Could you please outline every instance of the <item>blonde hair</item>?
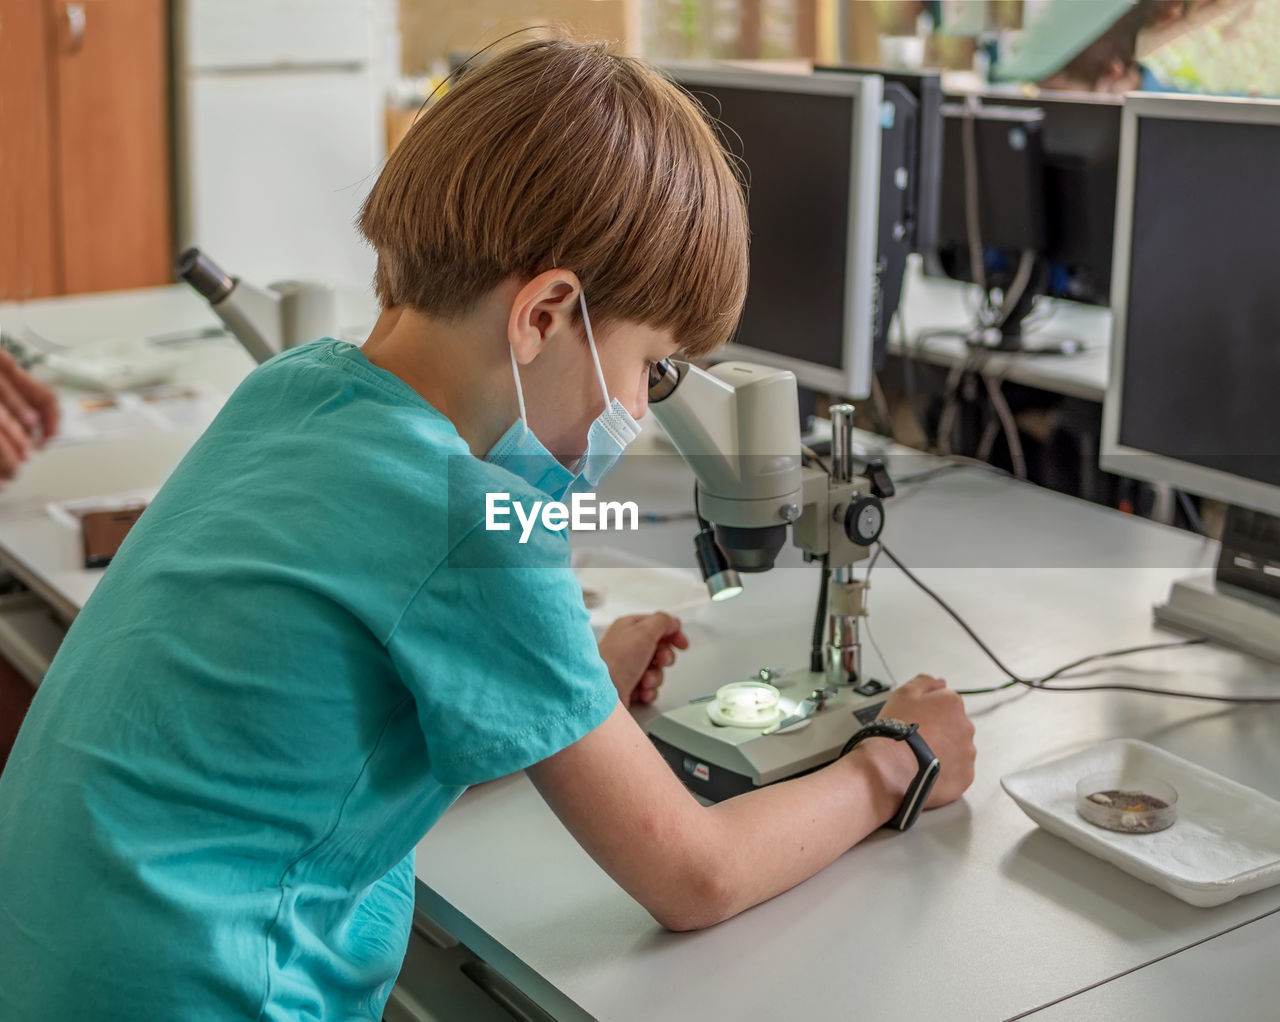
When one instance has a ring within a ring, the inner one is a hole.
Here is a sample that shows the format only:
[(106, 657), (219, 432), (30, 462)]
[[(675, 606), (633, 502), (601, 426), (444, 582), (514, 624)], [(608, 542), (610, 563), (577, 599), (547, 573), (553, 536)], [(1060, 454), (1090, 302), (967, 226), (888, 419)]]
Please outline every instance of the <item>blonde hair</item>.
[(610, 53), (605, 46), (552, 39), (521, 43), (465, 74), (438, 103), (424, 112), (389, 158), (362, 209), (358, 226), (377, 251), (376, 291), (383, 306), (406, 305), (430, 315), (451, 319), (466, 312), (482, 295), (512, 275), (531, 277), (552, 267), (573, 270), (581, 280), (594, 322), (628, 321), (671, 331), (689, 356), (703, 355), (729, 339), (740, 314), (746, 291), (748, 230), (742, 184), (703, 108), (648, 64)]

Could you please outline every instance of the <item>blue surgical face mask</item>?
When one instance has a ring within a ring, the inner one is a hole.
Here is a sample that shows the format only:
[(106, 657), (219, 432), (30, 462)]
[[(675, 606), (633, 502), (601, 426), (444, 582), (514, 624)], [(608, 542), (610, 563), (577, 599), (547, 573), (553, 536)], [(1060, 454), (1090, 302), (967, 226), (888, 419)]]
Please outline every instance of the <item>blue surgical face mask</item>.
[(539, 440), (528, 426), (519, 371), (513, 349), (510, 354), (519, 408), (519, 417), (486, 455), (484, 460), (507, 469), (559, 502), (572, 491), (591, 490), (597, 487), (612, 470), (626, 447), (639, 435), (640, 426), (617, 398), (610, 399), (598, 355), (584, 297), (580, 290), (579, 299), (589, 348), (606, 406), (604, 410), (593, 422), (588, 432), (587, 450), (572, 469), (561, 464)]

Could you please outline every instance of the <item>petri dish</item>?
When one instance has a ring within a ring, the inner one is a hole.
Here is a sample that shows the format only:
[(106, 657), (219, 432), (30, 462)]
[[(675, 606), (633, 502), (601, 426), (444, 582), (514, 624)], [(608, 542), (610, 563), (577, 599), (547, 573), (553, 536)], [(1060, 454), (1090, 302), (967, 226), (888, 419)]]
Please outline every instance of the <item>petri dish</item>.
[(707, 711), (713, 723), (723, 726), (732, 726), (746, 728), (765, 728), (782, 719), (783, 715), (780, 691), (772, 685), (762, 682), (744, 681), (727, 684), (718, 689), (714, 699), (709, 703)]
[(1177, 818), (1177, 792), (1172, 786), (1157, 777), (1119, 770), (1093, 773), (1081, 779), (1076, 788), (1076, 806), (1078, 814), (1089, 823), (1114, 832), (1134, 834), (1153, 833), (1169, 828)]

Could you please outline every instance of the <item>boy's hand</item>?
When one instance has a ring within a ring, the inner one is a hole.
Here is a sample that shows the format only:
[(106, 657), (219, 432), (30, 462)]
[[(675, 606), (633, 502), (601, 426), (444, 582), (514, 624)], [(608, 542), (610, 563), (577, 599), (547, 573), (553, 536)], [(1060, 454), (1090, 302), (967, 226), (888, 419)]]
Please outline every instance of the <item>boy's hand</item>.
[(675, 663), (675, 649), (688, 649), (689, 642), (678, 619), (665, 613), (657, 612), (652, 614), (627, 616), (617, 619), (599, 641), (600, 654), (607, 666), (622, 703), (627, 706), (641, 705), (653, 702), (663, 679), (664, 669)]
[[(925, 807), (934, 808), (958, 799), (973, 781), (976, 751), (973, 739), (974, 727), (966, 715), (962, 697), (946, 687), (944, 680), (920, 674), (891, 693), (879, 715), (918, 724), (920, 733), (941, 764), (940, 772)], [(899, 757), (903, 759), (908, 782), (918, 769), (913, 756), (904, 742), (887, 742), (877, 739), (875, 744), (894, 747)]]

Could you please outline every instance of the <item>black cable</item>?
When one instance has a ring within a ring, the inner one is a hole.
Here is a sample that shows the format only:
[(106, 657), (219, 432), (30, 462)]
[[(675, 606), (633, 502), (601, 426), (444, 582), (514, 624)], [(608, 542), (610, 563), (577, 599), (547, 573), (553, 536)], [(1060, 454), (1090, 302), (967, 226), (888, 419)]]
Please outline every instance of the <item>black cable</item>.
[(960, 469), (976, 469), (988, 473), (1013, 479), (1012, 473), (1000, 467), (978, 459), (968, 458), (962, 455), (948, 455), (944, 456), (936, 456), (943, 464), (901, 476), (893, 475), (894, 485), (903, 486), (926, 482), (938, 477)]
[(867, 580), (869, 582), (871, 573), (874, 568), (883, 549), (883, 544), (877, 544), (877, 548), (871, 557), (866, 570)]
[(823, 673), (825, 666), (823, 660), (823, 650), (824, 628), (826, 620), (828, 587), (831, 572), (828, 558), (825, 554), (822, 558), (822, 566), (819, 596), (813, 629), (811, 650), (810, 671), (814, 673)]
[[(1121, 691), (1165, 696), (1203, 701), (1251, 705), (1280, 703), (1280, 697), (1252, 696), (1231, 696), (1208, 693), (1189, 692), (1120, 683), (1107, 683), (1094, 685), (1055, 686), (1036, 684), (1030, 686), (1038, 691), (1055, 692), (1109, 691)], [(1196, 640), (1190, 640), (1189, 644), (1194, 644)], [(1201, 639), (1201, 643), (1209, 641)]]
[[(1012, 678), (1003, 684), (980, 689), (958, 690), (959, 695), (973, 695), (993, 693), (1021, 684), (1031, 688), (1049, 691), (1068, 691), (1068, 687), (1048, 686), (1043, 683), (1077, 668), (1100, 660), (1127, 656), (1145, 652), (1180, 648), (1206, 644), (1208, 640), (1203, 638), (1190, 638), (1166, 642), (1149, 644), (1104, 652), (1087, 656), (1060, 667), (1037, 679)], [(1175, 694), (1172, 689), (1169, 694)], [(1163, 690), (1151, 690), (1158, 692)]]
[(887, 557), (902, 571), (904, 575), (929, 596), (948, 614), (1002, 672), (1016, 683), (1026, 681), (1006, 666), (1000, 659), (946, 601), (909, 570), (885, 544), (879, 543), (880, 548)]
[(948, 463), (915, 473), (900, 477), (894, 476), (894, 482), (896, 486), (905, 486), (925, 482), (944, 474), (961, 469), (972, 467), (956, 462), (948, 462)]
[(802, 455), (808, 458), (818, 466), (826, 475), (830, 476), (832, 472), (830, 468), (819, 454), (810, 447), (802, 444)]
[(1132, 647), (1090, 655), (1058, 668), (1037, 679), (1025, 678), (1010, 670), (946, 601), (909, 570), (884, 544), (880, 543), (879, 548), (912, 582), (934, 600), (966, 633), (1009, 680), (999, 685), (979, 689), (957, 690), (959, 695), (974, 695), (994, 693), (1020, 684), (1037, 691), (1060, 692), (1101, 691), (1122, 691), (1232, 704), (1280, 704), (1280, 697), (1223, 695), (1190, 692), (1120, 683), (1062, 686), (1052, 686), (1045, 683), (1076, 668), (1092, 662), (1150, 651), (1206, 644), (1208, 639), (1200, 637)]

